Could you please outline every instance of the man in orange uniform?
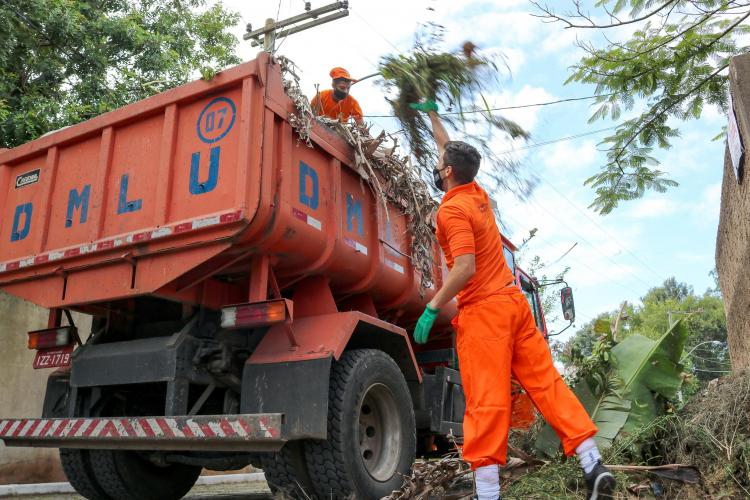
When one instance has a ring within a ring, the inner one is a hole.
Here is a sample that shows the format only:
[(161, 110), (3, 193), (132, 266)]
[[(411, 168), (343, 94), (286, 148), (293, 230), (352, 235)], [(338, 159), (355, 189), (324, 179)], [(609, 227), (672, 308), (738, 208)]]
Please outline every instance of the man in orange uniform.
[(481, 156), (473, 146), (459, 141), (451, 141), (438, 116), (434, 100), (411, 106), (429, 113), (440, 157), (432, 176), (437, 187), (446, 192), (437, 214), (437, 236), (450, 270), (442, 286), (428, 304), (415, 329), (414, 336), (417, 343), (425, 343), (440, 308), (458, 295), (458, 315), (454, 320), (460, 369), (466, 400), (466, 409), (463, 424), (464, 437), (463, 456), (475, 471), (478, 500), (497, 500), (500, 494), (498, 465), (506, 464), (511, 411), (511, 374), (519, 381), (538, 409), (560, 438), (566, 455), (578, 454), (589, 490), (588, 499), (610, 498), (615, 484), (614, 478), (603, 465), (593, 437), (597, 429), (580, 402), (564, 382), (555, 368), (547, 343), (537, 329), (528, 304), (504, 259), (501, 236), (496, 224), (488, 195), (474, 180), (478, 172)]
[(346, 69), (339, 67), (335, 67), (329, 72), (332, 79), (332, 89), (323, 90), (313, 97), (311, 104), (312, 109), (317, 115), (339, 120), (343, 122), (347, 122), (351, 116), (358, 125), (363, 125), (363, 114), (360, 106), (357, 100), (349, 94), (351, 86), (356, 80), (352, 79), (349, 73)]

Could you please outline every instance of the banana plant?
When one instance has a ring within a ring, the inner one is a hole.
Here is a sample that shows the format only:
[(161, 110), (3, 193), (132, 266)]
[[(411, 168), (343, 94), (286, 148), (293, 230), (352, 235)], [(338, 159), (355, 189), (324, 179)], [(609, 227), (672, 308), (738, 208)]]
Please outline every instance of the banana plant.
[[(664, 412), (664, 402), (675, 397), (683, 382), (683, 366), (680, 362), (687, 337), (686, 329), (679, 320), (659, 339), (655, 340), (636, 334), (629, 336), (610, 349), (612, 362), (605, 372), (591, 374), (581, 379), (573, 390), (599, 429), (595, 438), (600, 448), (608, 448), (614, 439), (624, 437), (647, 425)], [(559, 440), (549, 425), (545, 424), (536, 441), (536, 448), (546, 455), (553, 456), (559, 449)]]

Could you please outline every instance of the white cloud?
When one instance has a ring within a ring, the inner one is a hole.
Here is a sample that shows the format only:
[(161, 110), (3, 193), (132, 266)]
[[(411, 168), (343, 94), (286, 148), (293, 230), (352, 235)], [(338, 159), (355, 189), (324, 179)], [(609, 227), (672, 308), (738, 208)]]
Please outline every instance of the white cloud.
[(721, 194), (722, 186), (720, 181), (704, 188), (697, 202), (691, 207), (697, 221), (703, 224), (715, 226), (718, 224), (721, 199)]
[(563, 172), (570, 173), (582, 170), (592, 165), (597, 158), (599, 154), (596, 148), (596, 143), (591, 140), (573, 142), (563, 142), (555, 144), (542, 152), (540, 154), (546, 167), (559, 173)]
[(628, 211), (628, 215), (632, 218), (636, 219), (659, 218), (671, 215), (681, 209), (681, 205), (677, 202), (670, 198), (661, 197), (659, 198), (648, 198), (633, 202)]

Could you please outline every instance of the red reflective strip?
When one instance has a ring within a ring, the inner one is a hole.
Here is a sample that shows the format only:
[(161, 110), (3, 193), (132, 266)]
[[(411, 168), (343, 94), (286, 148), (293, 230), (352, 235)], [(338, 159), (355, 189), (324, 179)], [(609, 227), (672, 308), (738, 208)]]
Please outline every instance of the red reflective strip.
[(179, 233), (187, 231), (192, 229), (192, 223), (182, 223), (175, 226), (174, 231), (175, 233)]
[(241, 211), (237, 211), (235, 212), (221, 215), (220, 217), (220, 221), (221, 223), (225, 223), (234, 222), (239, 220), (241, 216)]
[(39, 437), (46, 436), (47, 433), (53, 424), (53, 421), (51, 420), (47, 420), (42, 430), (39, 434)]
[(12, 435), (13, 437), (17, 437), (20, 433), (21, 431), (26, 425), (28, 421), (29, 420), (22, 420), (21, 422), (14, 431)]
[(85, 420), (81, 419), (80, 419), (75, 422), (75, 423), (71, 429), (68, 433), (69, 436), (73, 436), (83, 424)]
[(151, 233), (149, 232), (141, 232), (143, 233), (138, 233), (133, 235), (133, 241), (135, 242), (146, 241), (151, 239)]
[(253, 433), (245, 420), (241, 418), (237, 420), (238, 422), (245, 432), (245, 435), (248, 436), (252, 435)]
[(179, 427), (180, 429), (186, 437), (196, 437), (191, 428), (188, 426), (186, 421), (185, 421), (182, 427)]
[(215, 437), (216, 435), (213, 431), (208, 424), (199, 424), (199, 426), (203, 432), (206, 438), (207, 437)]
[(6, 423), (6, 425), (0, 431), (0, 435), (5, 435), (6, 431), (11, 427), (14, 421), (12, 420), (11, 420)]
[(273, 438), (277, 438), (280, 434), (279, 430), (275, 428), (269, 423), (269, 419), (265, 417), (260, 417), (259, 422), (265, 429), (261, 428), (261, 431), (269, 433)]
[(69, 257), (81, 255), (80, 254), (81, 251), (80, 248), (73, 248), (75, 249), (71, 249), (64, 251), (64, 257)]
[(161, 418), (159, 418), (155, 420), (159, 426), (166, 436), (174, 436), (174, 434), (170, 427), (168, 425), (165, 419)]
[(63, 430), (67, 425), (70, 421), (67, 419), (63, 419), (58, 426), (55, 431), (52, 435), (55, 437), (59, 437), (61, 434)]
[(305, 222), (307, 222), (307, 214), (295, 208), (292, 208), (293, 214), (295, 217)]
[(228, 420), (224, 419), (223, 419), (219, 421), (219, 425), (224, 432), (226, 436), (235, 436), (236, 432)]
[(30, 428), (26, 431), (25, 435), (29, 436), (32, 435), (36, 428), (41, 424), (42, 420), (35, 420), (32, 424)]
[(114, 437), (119, 437), (119, 432), (118, 432), (116, 427), (112, 421), (111, 420), (106, 423), (106, 424), (100, 434), (101, 438), (108, 435)]
[(47, 254), (43, 255), (40, 255), (34, 258), (34, 264), (41, 264), (49, 261), (49, 255)]
[(20, 266), (20, 261), (14, 261), (16, 262), (7, 263), (6, 266), (6, 271), (10, 270), (14, 270), (19, 268)]
[(92, 420), (84, 431), (83, 436), (87, 437), (91, 436), (91, 435), (99, 423), (101, 421), (97, 420)]
[(114, 240), (107, 240), (109, 241), (105, 241), (97, 243), (96, 248), (98, 250), (104, 250), (114, 248)]
[(132, 437), (137, 437), (137, 433), (131, 424), (129, 419), (123, 418), (125, 419), (120, 419), (120, 423), (124, 428), (127, 435), (127, 436)]
[(146, 419), (138, 419), (138, 421), (145, 434), (149, 437), (154, 437), (155, 435), (154, 431), (151, 428)]

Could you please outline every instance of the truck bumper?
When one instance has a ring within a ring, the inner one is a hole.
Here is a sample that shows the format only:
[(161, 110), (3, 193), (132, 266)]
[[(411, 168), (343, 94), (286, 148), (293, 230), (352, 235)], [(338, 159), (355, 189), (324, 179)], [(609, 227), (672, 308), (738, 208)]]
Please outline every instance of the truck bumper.
[(280, 449), (286, 440), (282, 435), (282, 414), (277, 413), (209, 416), (143, 417), (98, 418), (9, 419), (0, 420), (0, 437), (7, 446), (18, 446), (101, 449), (158, 450), (226, 451), (275, 451)]

